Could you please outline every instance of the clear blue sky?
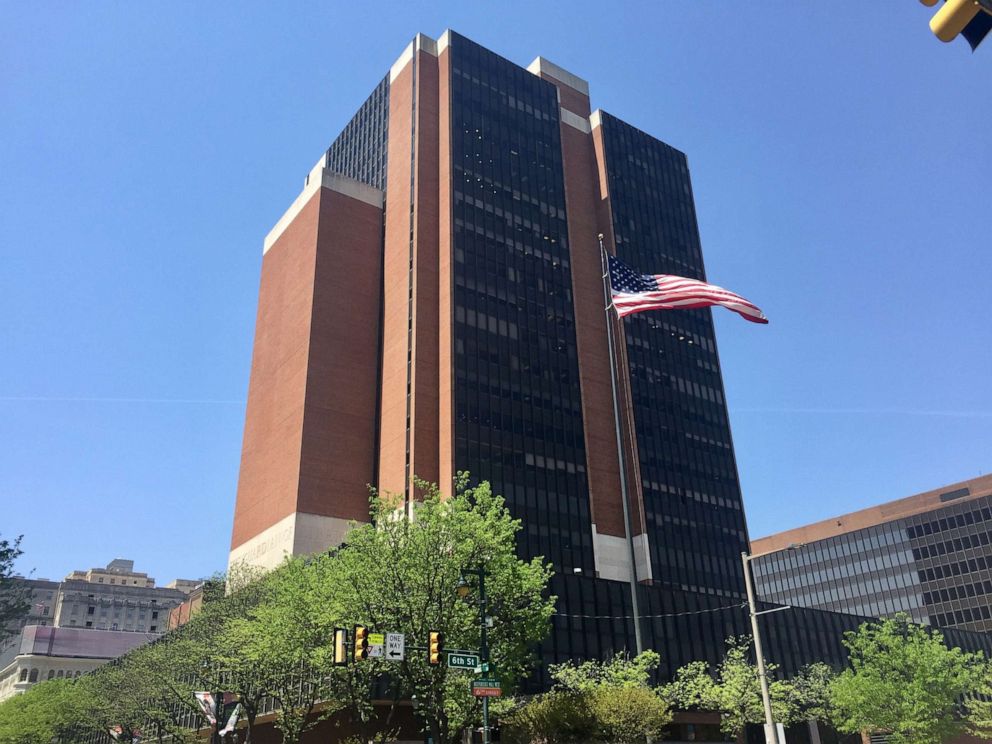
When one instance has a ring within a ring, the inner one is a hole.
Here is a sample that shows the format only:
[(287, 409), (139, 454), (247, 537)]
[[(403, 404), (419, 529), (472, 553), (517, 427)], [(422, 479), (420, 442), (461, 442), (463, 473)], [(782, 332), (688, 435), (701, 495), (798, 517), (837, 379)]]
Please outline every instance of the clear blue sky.
[(435, 37), (449, 26), (524, 66), (540, 54), (590, 81), (594, 103), (688, 153), (709, 277), (761, 304), (772, 324), (760, 328), (719, 310), (718, 336), (750, 529), (757, 536), (977, 475), (992, 468), (992, 243), (989, 226), (992, 41), (973, 55), (964, 41), (941, 45), (926, 27), (932, 11), (915, 2), (669, 2), (473, 3), (3, 3), (0, 18), (0, 534), (25, 533), (22, 568), (50, 578), (126, 556), (161, 581), (206, 575), (225, 566), (236, 488), (263, 237), (297, 194), (309, 168), (418, 30)]

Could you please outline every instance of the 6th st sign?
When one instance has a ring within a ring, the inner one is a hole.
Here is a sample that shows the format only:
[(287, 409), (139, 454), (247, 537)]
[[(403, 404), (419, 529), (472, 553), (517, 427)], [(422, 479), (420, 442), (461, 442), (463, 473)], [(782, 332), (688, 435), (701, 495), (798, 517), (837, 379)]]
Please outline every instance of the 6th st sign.
[(449, 653), (447, 659), (447, 664), (449, 668), (466, 669), (473, 670), (479, 666), (479, 655), (456, 653)]

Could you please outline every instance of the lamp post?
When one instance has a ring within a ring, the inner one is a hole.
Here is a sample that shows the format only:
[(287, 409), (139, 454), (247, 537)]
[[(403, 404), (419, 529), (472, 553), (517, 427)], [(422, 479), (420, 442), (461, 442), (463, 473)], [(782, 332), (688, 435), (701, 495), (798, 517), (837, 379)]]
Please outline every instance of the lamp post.
[[(464, 577), (467, 573), (478, 577), (479, 591), (480, 648), (481, 661), (487, 674), (489, 669), (489, 651), (487, 633), (487, 619), (488, 603), (485, 585), (485, 577), (487, 573), (480, 564), (476, 569), (462, 569), (460, 578), (456, 588), (458, 595), (465, 600), (472, 589)], [(482, 732), (483, 740), (482, 744), (489, 744), (490, 740), (489, 736), (488, 697), (483, 697), (482, 703), (483, 719), (483, 725)]]
[[(744, 572), (750, 619), (754, 644), (764, 712), (765, 716), (765, 739), (767, 744), (786, 744), (778, 741), (778, 732), (773, 717), (766, 670), (762, 648), (759, 627), (757, 620), (758, 615), (788, 609), (788, 607), (777, 608), (768, 611), (758, 612), (756, 608), (753, 584), (750, 566), (751, 561), (769, 554), (749, 555), (746, 551), (741, 553)], [(786, 549), (793, 550), (801, 548), (803, 544), (790, 544)]]

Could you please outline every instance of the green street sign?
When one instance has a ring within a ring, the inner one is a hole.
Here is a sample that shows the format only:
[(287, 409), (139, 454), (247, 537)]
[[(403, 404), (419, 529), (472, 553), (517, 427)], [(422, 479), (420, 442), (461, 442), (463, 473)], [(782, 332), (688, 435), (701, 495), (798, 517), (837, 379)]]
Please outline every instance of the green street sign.
[(474, 670), (479, 664), (479, 656), (470, 654), (449, 653), (447, 664), (449, 668), (453, 668)]

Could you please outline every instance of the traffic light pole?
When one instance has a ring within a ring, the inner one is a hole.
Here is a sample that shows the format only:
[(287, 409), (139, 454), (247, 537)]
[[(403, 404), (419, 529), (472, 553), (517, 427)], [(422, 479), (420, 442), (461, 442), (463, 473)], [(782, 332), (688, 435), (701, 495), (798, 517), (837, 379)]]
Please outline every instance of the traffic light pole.
[[(479, 578), (479, 597), (481, 661), (488, 673), (490, 657), (489, 652), (487, 628), (488, 600), (485, 587), (485, 580), (486, 572), (480, 565), (477, 569), (467, 569), (462, 571), (463, 574), (473, 574)], [(483, 724), (483, 744), (490, 744), (489, 707), (488, 697), (483, 697), (482, 702)]]

